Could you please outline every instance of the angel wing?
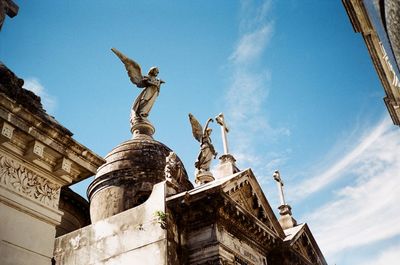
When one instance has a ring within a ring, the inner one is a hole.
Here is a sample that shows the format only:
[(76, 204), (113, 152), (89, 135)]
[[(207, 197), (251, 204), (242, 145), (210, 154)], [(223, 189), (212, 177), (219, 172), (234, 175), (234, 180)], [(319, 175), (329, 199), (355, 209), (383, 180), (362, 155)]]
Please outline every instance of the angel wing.
[(130, 78), (131, 82), (138, 86), (140, 86), (141, 81), (142, 83), (143, 77), (141, 72), (141, 68), (139, 64), (132, 60), (127, 57), (115, 48), (111, 48), (111, 49), (119, 58), (124, 64)]
[(193, 135), (196, 140), (200, 142), (203, 135), (203, 130), (201, 125), (197, 119), (190, 113), (189, 114), (189, 119), (191, 124), (192, 130)]

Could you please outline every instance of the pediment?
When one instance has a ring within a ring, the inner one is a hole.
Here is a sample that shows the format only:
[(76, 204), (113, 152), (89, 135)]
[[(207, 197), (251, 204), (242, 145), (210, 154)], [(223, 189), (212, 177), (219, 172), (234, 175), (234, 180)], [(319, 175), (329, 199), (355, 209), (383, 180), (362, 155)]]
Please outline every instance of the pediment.
[[(297, 227), (285, 230), (285, 234), (287, 234), (287, 238), (289, 237), (290, 239), (285, 239), (285, 241), (288, 241), (292, 251), (296, 252), (296, 254), (301, 256), (302, 258), (306, 260), (311, 264), (325, 265), (327, 264), (314, 238), (313, 237), (311, 232), (306, 224), (302, 224)], [(295, 233), (292, 235), (288, 235), (291, 232)]]
[(232, 178), (227, 181), (223, 184), (223, 191), (226, 192), (229, 197), (239, 205), (248, 213), (249, 213), (258, 219), (279, 237), (284, 238), (284, 234), (282, 229), (265, 196), (254, 175), (250, 169), (248, 169), (237, 174)]

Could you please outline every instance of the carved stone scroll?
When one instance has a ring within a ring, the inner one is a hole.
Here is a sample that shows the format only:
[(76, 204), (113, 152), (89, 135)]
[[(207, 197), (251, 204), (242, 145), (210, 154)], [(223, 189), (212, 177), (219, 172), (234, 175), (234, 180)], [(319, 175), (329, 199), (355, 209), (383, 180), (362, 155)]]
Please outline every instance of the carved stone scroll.
[(0, 185), (12, 190), (20, 194), (30, 198), (52, 208), (58, 209), (58, 204), (61, 186), (46, 179), (38, 175), (32, 171), (28, 169), (19, 163), (7, 157), (0, 155)]

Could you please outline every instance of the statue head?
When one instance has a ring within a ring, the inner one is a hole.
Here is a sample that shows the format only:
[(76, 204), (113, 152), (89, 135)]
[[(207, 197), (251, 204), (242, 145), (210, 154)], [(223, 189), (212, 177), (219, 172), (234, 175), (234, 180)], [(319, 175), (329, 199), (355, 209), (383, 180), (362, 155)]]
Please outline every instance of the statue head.
[(158, 67), (151, 67), (148, 73), (149, 76), (157, 76), (159, 72), (159, 71)]
[(212, 132), (212, 129), (211, 128), (207, 128), (206, 131), (207, 136), (210, 136)]

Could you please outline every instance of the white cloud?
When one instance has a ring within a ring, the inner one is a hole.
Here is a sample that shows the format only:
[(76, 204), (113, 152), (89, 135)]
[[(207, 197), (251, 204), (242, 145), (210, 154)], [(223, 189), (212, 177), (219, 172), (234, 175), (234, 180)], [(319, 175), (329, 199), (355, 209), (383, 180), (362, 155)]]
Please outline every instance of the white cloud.
[[(398, 205), (400, 198), (400, 130), (391, 124), (389, 119), (385, 119), (372, 130), (370, 134), (364, 137), (361, 142), (350, 153), (320, 176), (330, 181), (323, 180), (324, 185), (336, 179), (347, 179), (348, 183), (337, 191), (333, 199), (313, 211), (304, 215), (306, 220), (310, 223), (314, 234), (324, 254), (332, 259), (345, 249), (363, 246), (400, 235), (400, 213)], [(318, 179), (314, 178), (315, 182), (320, 183)]]
[(48, 94), (43, 86), (37, 78), (27, 78), (25, 79), (24, 80), (24, 88), (31, 91), (41, 98), (41, 101), (44, 108), (48, 113), (53, 114), (56, 108), (56, 101), (54, 97)]
[(241, 16), (239, 31), (244, 32), (251, 31), (264, 23), (267, 16), (270, 10), (272, 5), (272, 1), (270, 0), (261, 1), (261, 3), (255, 4), (253, 0), (241, 0)]
[[(270, 76), (268, 72), (262, 73), (250, 73), (243, 71), (234, 73), (232, 84), (227, 92), (227, 101), (231, 118), (238, 122), (246, 121), (247, 122), (255, 122), (255, 120), (261, 112), (262, 104), (267, 96), (268, 92), (267, 86)], [(257, 125), (262, 127), (265, 122), (264, 119), (257, 120)], [(255, 128), (258, 126), (253, 126), (251, 128)]]
[(400, 245), (396, 245), (382, 251), (379, 255), (379, 256), (372, 260), (367, 261), (364, 265), (383, 265), (398, 264), (400, 259)]
[[(281, 165), (285, 164), (288, 159), (289, 155), (290, 156), (291, 151), (290, 149), (277, 154), (272, 154), (272, 155), (268, 162), (265, 166), (266, 170), (266, 172), (271, 172), (271, 173), (278, 169)], [(271, 175), (272, 177), (272, 174)]]
[(336, 180), (343, 176), (344, 171), (361, 156), (366, 153), (364, 152), (379, 140), (379, 139), (391, 125), (391, 121), (389, 119), (385, 119), (368, 134), (362, 137), (358, 145), (351, 151), (322, 173), (320, 175), (319, 171), (316, 176), (312, 176), (292, 189), (289, 193), (297, 200), (301, 200), (305, 198), (311, 194), (316, 192), (324, 188), (331, 183)]
[[(256, 150), (261, 147), (255, 143), (259, 141), (266, 142), (260, 138), (271, 140), (282, 135), (290, 135), (290, 131), (285, 128), (276, 128), (272, 127), (266, 117), (264, 104), (269, 92), (270, 86), (271, 74), (269, 70), (261, 65), (263, 55), (274, 33), (274, 25), (272, 20), (267, 16), (271, 7), (272, 1), (268, 1), (257, 2), (249, 0), (241, 2), (241, 7), (239, 29), (240, 35), (236, 45), (228, 60), (231, 71), (231, 83), (226, 92), (226, 111), (225, 116), (231, 129), (230, 138), (232, 141), (232, 152), (238, 162), (238, 165), (246, 167), (251, 166), (256, 173), (259, 171), (264, 175), (265, 166), (269, 161), (266, 154)], [(275, 160), (275, 165), (282, 162), (284, 160)]]
[(245, 64), (250, 63), (259, 56), (264, 50), (267, 44), (272, 37), (273, 29), (273, 25), (271, 22), (253, 31), (243, 35), (239, 41), (235, 51), (230, 58), (236, 64)]

